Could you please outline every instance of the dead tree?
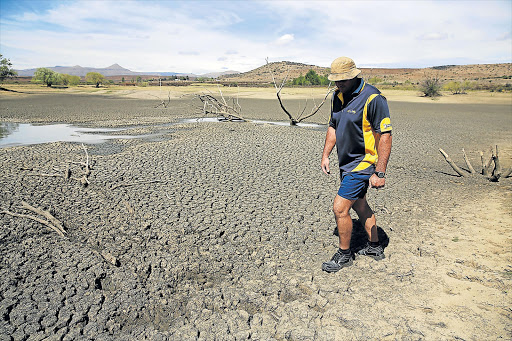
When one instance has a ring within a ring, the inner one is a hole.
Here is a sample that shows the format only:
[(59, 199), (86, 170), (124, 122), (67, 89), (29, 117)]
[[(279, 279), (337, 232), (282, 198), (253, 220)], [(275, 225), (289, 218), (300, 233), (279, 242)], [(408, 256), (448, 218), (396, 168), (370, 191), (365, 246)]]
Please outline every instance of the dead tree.
[[(300, 122), (315, 115), (318, 112), (325, 102), (330, 93), (335, 89), (331, 87), (331, 82), (329, 83), (327, 91), (322, 101), (317, 105), (316, 104), (313, 97), (313, 103), (314, 107), (311, 110), (307, 115), (303, 116), (306, 110), (307, 106), (307, 100), (301, 111), (299, 108), (299, 113), (295, 119), (285, 107), (283, 103), (280, 95), (281, 91), (284, 87), (288, 78), (289, 70), (287, 72), (280, 86), (278, 87), (277, 83), (271, 68), (268, 69), (271, 74), (273, 83), (275, 87), (276, 91), (276, 95), (279, 102), (281, 108), (285, 113), (290, 121), (290, 125), (296, 125)], [(266, 60), (267, 66), (269, 65), (268, 58)]]
[(159, 100), (162, 102), (154, 107), (155, 108), (159, 108), (161, 105), (163, 108), (167, 108), (171, 101), (170, 94), (170, 90), (168, 93), (168, 97), (167, 102), (160, 98), (156, 96), (152, 95), (155, 97), (159, 98)]
[[(481, 170), (480, 174), (486, 177), (489, 181), (493, 182), (497, 182), (501, 178), (506, 178), (510, 176), (512, 172), (512, 166), (504, 172), (502, 172), (498, 153), (498, 146), (496, 145), (495, 149), (491, 147), (491, 156), (489, 160), (485, 163), (484, 157), (484, 153), (480, 151), (481, 166)], [(466, 175), (463, 170), (456, 165), (449, 156), (444, 150), (440, 148), (439, 150), (441, 154), (442, 154), (446, 161), (459, 176), (464, 177)], [(468, 168), (467, 172), (472, 175), (477, 173), (471, 164), (466, 154), (464, 149), (462, 149), (463, 157)]]
[[(242, 117), (242, 109), (238, 101), (238, 97), (226, 100), (223, 95), (220, 87), (218, 87), (221, 99), (222, 100), (217, 99), (208, 89), (209, 94), (204, 93), (197, 95), (203, 104), (203, 108), (202, 110), (204, 115), (212, 114), (217, 116), (226, 121), (248, 121)], [(232, 105), (228, 105), (228, 101), (232, 101)]]

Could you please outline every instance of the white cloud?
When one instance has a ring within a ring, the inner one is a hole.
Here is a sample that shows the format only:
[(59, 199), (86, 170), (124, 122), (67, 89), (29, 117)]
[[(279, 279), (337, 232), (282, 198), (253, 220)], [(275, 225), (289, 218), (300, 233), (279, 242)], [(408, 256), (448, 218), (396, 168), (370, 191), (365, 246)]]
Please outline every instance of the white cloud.
[[(254, 1), (241, 3), (206, 1), (90, 1), (59, 2), (51, 11), (19, 13), (16, 17), (0, 17), (0, 50), (19, 69), (44, 66), (73, 65), (103, 67), (116, 63), (135, 71), (169, 71), (203, 73), (221, 70), (226, 67), (232, 70), (246, 71), (263, 65), (267, 56), (272, 61), (286, 60), (328, 66), (337, 57), (344, 55), (352, 57), (359, 66), (430, 66), (438, 60), (444, 65), (463, 56), (478, 62), (510, 62), (512, 58), (510, 29), (512, 2), (492, 1), (481, 2), (451, 1), (408, 2), (404, 1)], [(256, 12), (260, 22), (253, 21)]]
[(284, 34), (276, 40), (276, 44), (279, 45), (286, 45), (293, 41), (294, 39), (294, 35), (292, 34)]
[(431, 33), (426, 33), (419, 36), (418, 39), (423, 40), (442, 40), (447, 39), (447, 35), (446, 33), (436, 32), (429, 32)]

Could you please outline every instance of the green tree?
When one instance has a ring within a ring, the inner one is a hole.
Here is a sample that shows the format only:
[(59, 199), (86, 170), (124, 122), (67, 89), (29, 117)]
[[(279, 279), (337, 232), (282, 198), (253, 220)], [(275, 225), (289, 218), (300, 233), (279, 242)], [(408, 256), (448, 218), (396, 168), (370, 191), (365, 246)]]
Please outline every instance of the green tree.
[(101, 84), (104, 82), (105, 82), (105, 78), (102, 74), (95, 72), (90, 72), (86, 74), (86, 81), (89, 83), (95, 84), (97, 89), (100, 85)]
[(4, 80), (4, 79), (16, 76), (18, 74), (12, 68), (12, 64), (9, 59), (5, 58), (2, 58), (2, 56), (0, 53), (0, 82), (1, 84)]
[(137, 83), (140, 83), (142, 81), (142, 77), (141, 76), (137, 76)]
[(61, 74), (60, 76), (62, 84), (65, 85), (77, 86), (80, 82), (80, 77), (67, 74)]
[(319, 85), (320, 83), (320, 79), (318, 75), (314, 70), (310, 69), (306, 75), (305, 78), (311, 85)]
[(46, 85), (47, 87), (51, 87), (51, 86), (59, 81), (59, 74), (56, 72), (50, 69), (46, 68), (38, 68), (35, 72), (33, 76), (32, 81), (36, 83), (42, 83)]

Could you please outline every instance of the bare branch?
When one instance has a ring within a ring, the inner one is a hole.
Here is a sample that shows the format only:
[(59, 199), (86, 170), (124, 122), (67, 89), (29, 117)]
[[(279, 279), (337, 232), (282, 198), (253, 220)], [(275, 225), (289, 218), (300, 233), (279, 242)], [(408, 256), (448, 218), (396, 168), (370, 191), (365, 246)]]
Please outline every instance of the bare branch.
[(150, 94), (152, 96), (157, 98), (162, 102), (153, 108), (159, 108), (157, 107), (164, 106), (162, 107), (167, 108), (170, 103), (171, 100), (170, 95), (170, 91), (169, 89), (168, 95), (168, 99), (167, 103), (162, 99), (161, 99), (157, 96)]
[(56, 218), (48, 211), (45, 211), (41, 209), (34, 207), (30, 205), (26, 202), (22, 200), (22, 208), (26, 209), (43, 216), (47, 219), (57, 228), (64, 234), (66, 232), (61, 222)]
[(299, 122), (304, 120), (314, 115), (318, 112), (325, 102), (327, 98), (330, 94), (336, 88), (331, 88), (331, 81), (328, 86), (328, 89), (324, 97), (324, 98), (320, 104), (314, 108), (312, 110), (310, 114), (299, 120), (297, 121)]
[(472, 166), (468, 158), (467, 157), (466, 153), (464, 149), (465, 148), (463, 148), (462, 147), (463, 157), (468, 168), (471, 174), (475, 174), (476, 172)]
[(447, 162), (452, 168), (456, 173), (463, 177), (465, 176), (461, 169), (456, 165), (444, 150), (440, 148), (439, 150), (444, 157)]
[(281, 91), (286, 83), (290, 70), (290, 68), (287, 69), (287, 72), (280, 86), (278, 87), (272, 70), (269, 65), (271, 65), (266, 57), (266, 61), (270, 74), (271, 74), (272, 80), (276, 90), (276, 95), (278, 99), (281, 108), (285, 113), (288, 117), (291, 125), (295, 125), (300, 122), (315, 115), (320, 109), (329, 95), (335, 88), (331, 89), (331, 83), (329, 83), (327, 93), (322, 101), (319, 105), (315, 105), (309, 114), (303, 117), (302, 116), (306, 110), (307, 104), (307, 99), (305, 105), (301, 112), (299, 107), (299, 113), (296, 120), (285, 107), (283, 103), (280, 95)]

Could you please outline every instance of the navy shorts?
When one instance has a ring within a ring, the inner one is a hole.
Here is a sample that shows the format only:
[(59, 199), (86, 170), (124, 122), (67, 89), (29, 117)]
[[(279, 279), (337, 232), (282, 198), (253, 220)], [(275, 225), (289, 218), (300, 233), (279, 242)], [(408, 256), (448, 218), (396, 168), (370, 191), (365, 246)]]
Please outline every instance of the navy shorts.
[(340, 187), (338, 191), (338, 195), (348, 200), (356, 200), (362, 198), (366, 195), (369, 184), (369, 179), (372, 174), (364, 174), (357, 172), (343, 172), (341, 175), (341, 182)]

